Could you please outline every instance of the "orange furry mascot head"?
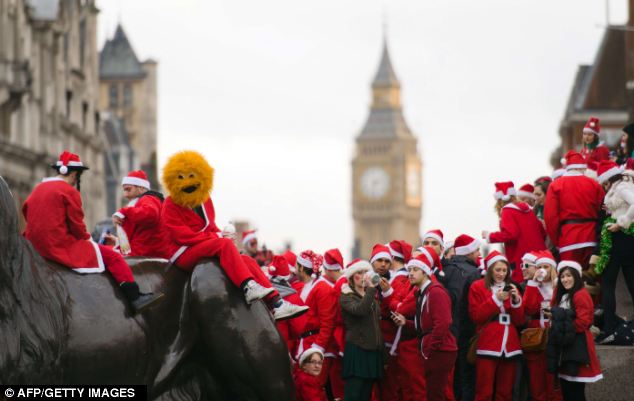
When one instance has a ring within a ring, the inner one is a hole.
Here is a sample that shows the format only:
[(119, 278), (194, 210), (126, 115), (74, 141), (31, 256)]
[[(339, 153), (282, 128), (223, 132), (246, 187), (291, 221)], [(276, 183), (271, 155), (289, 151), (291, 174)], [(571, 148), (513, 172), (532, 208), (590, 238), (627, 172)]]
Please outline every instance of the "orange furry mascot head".
[(193, 151), (181, 151), (171, 156), (167, 162), (163, 169), (162, 179), (163, 183), (174, 203), (186, 207), (192, 208), (201, 205), (209, 198), (213, 185), (214, 170), (200, 153)]

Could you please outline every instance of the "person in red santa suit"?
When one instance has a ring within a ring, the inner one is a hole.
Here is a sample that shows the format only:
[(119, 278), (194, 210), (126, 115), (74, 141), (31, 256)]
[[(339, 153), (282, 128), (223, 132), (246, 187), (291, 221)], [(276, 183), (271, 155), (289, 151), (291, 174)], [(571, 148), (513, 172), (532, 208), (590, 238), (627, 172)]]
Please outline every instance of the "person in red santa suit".
[(583, 174), (586, 167), (585, 162), (579, 152), (571, 151), (566, 154), (566, 173), (560, 178), (552, 182), (549, 187), (544, 208), (544, 218), (548, 235), (553, 245), (558, 248), (561, 260), (575, 260), (583, 267), (587, 268), (589, 260), (596, 245), (596, 228), (605, 193), (597, 181), (587, 177)]
[(127, 244), (119, 242), (123, 239), (112, 235), (105, 236), (119, 246), (115, 247), (125, 256), (168, 258), (165, 232), (160, 220), (162, 205), (164, 198), (162, 194), (150, 189), (150, 183), (144, 171), (138, 170), (131, 172), (122, 179), (123, 194), (129, 203), (113, 214), (112, 221), (118, 231), (123, 230), (124, 235), (127, 240)]
[[(523, 296), (524, 309), (527, 322), (526, 328), (539, 328), (547, 330), (550, 322), (544, 313), (550, 306), (557, 281), (556, 264), (554, 257), (548, 250), (534, 253), (535, 258), (534, 263), (536, 269), (528, 281)], [(540, 351), (524, 351), (524, 356), (529, 373), (529, 388), (531, 400), (538, 401), (544, 401), (561, 400), (561, 393), (554, 388), (554, 375), (547, 373), (546, 354), (545, 349)]]
[(286, 259), (288, 263), (291, 276), (288, 281), (291, 286), (300, 294), (303, 288), (304, 284), (297, 276), (297, 266), (298, 260), (296, 254), (290, 250), (287, 250), (282, 256)]
[(215, 210), (210, 195), (213, 185), (214, 170), (199, 152), (191, 151), (181, 151), (171, 156), (164, 167), (162, 178), (169, 195), (163, 204), (162, 221), (167, 233), (170, 262), (180, 269), (189, 272), (204, 258), (218, 257), (222, 268), (231, 282), (237, 287), (243, 290), (246, 302), (250, 304), (266, 297), (275, 319), (280, 320), (294, 317), (306, 312), (306, 308), (282, 300), (258, 266), (241, 257), (232, 239), (232, 233), (226, 230), (222, 233), (215, 223)]
[[(333, 339), (324, 356), (332, 359), (330, 366), (329, 374), (330, 386), (334, 400), (343, 399), (344, 393), (344, 383), (341, 376), (342, 370), (342, 359), (344, 354), (345, 342), (345, 334), (343, 318), (341, 314), (341, 308), (338, 302), (335, 305), (336, 313), (334, 325)], [(334, 296), (338, 299), (343, 285), (347, 283), (347, 278), (343, 273), (344, 261), (340, 251), (336, 248), (328, 250), (324, 253), (323, 268), (323, 276), (332, 287)]]
[[(585, 384), (598, 381), (603, 378), (599, 361), (597, 357), (593, 337), (590, 329), (594, 319), (594, 306), (590, 295), (585, 288), (581, 277), (582, 271), (581, 267), (576, 261), (561, 261), (557, 268), (558, 280), (551, 304), (551, 310), (544, 313), (551, 321), (552, 331), (557, 331), (556, 326), (560, 323), (557, 316), (561, 316), (562, 310), (574, 310), (573, 326), (578, 336), (585, 337), (585, 341), (581, 341), (586, 347), (584, 354), (589, 358), (587, 363), (577, 364), (577, 369), (573, 370), (570, 362), (556, 366), (549, 366), (549, 371), (557, 370), (560, 381), (564, 401), (585, 401)], [(579, 357), (579, 350), (574, 346), (579, 343), (575, 340), (573, 345), (564, 346), (560, 355), (553, 353), (553, 347), (547, 350), (549, 360), (559, 363), (563, 360), (563, 355), (570, 347), (574, 348), (575, 358)]]
[[(282, 256), (275, 255), (268, 267), (268, 273), (270, 277), (270, 282), (282, 298), (289, 303), (300, 306), (305, 306), (298, 292), (294, 290), (288, 282), (291, 274), (287, 260)], [(304, 314), (290, 319), (280, 320), (276, 321), (276, 325), (280, 333), (287, 344), (290, 355), (295, 355), (297, 344), (306, 324), (306, 315)]]
[(485, 277), (474, 282), (469, 289), (468, 297), (470, 317), (476, 325), (476, 332), (480, 333), (477, 343), (475, 401), (486, 401), (490, 400), (511, 401), (517, 365), (515, 358), (522, 354), (517, 327), (524, 323), (524, 314), (521, 295), (517, 287), (511, 283), (509, 263), (507, 259), (497, 251), (493, 251), (485, 258), (486, 270)]
[(139, 313), (162, 299), (163, 294), (141, 293), (130, 268), (121, 255), (109, 247), (95, 243), (86, 229), (81, 197), (79, 192), (81, 175), (88, 169), (82, 162), (78, 155), (64, 150), (55, 164), (51, 165), (58, 173), (56, 177), (46, 178), (37, 186), (25, 201), (22, 210), (26, 223), (25, 235), (42, 257), (70, 268), (77, 273), (100, 273), (106, 270), (110, 273), (130, 303), (135, 313)]
[(256, 261), (259, 266), (267, 266), (271, 261), (273, 257), (273, 253), (264, 246), (262, 250), (258, 249), (258, 241), (256, 233), (256, 230), (247, 230), (242, 233), (242, 244), (244, 248), (244, 253), (252, 258)]
[(521, 186), (517, 192), (517, 197), (519, 201), (528, 204), (532, 209), (535, 205), (536, 201), (536, 197), (534, 194), (534, 186), (528, 183)]
[(514, 186), (512, 182), (499, 182), (495, 184), (496, 191), (494, 195), (496, 202), (495, 208), (499, 217), (500, 231), (496, 232), (483, 231), (481, 236), (490, 243), (504, 243), (505, 252), (510, 264), (512, 275), (512, 280), (518, 283), (522, 283), (521, 260), (522, 256), (528, 252), (546, 249), (545, 240), (546, 234), (543, 226), (537, 218), (528, 204), (517, 200)]
[(580, 153), (586, 163), (590, 162), (594, 162), (598, 163), (603, 160), (609, 160), (610, 156), (610, 151), (608, 147), (601, 143), (599, 139), (600, 127), (600, 120), (596, 117), (590, 117), (583, 129), (582, 146)]
[(310, 348), (303, 352), (299, 359), (299, 365), (294, 374), (294, 378), (296, 394), (295, 401), (327, 401), (327, 396), (323, 384), (320, 383), (319, 377), (323, 368), (324, 356), (321, 350), (314, 348)]
[[(316, 348), (325, 353), (334, 341), (334, 333), (337, 301), (337, 297), (333, 290), (333, 286), (324, 278), (319, 275), (320, 269), (323, 263), (323, 257), (311, 250), (307, 250), (300, 253), (297, 258), (298, 262), (297, 272), (298, 278), (305, 283), (300, 295), (306, 305), (310, 308), (306, 315), (307, 322), (300, 337), (297, 353), (298, 358), (307, 348)], [(329, 377), (329, 371), (333, 358), (326, 358), (319, 378), (321, 385), (326, 385)]]
[[(420, 338), (420, 354), (424, 359), (424, 365), (412, 366), (411, 368), (425, 371), (426, 397), (422, 398), (431, 401), (446, 401), (446, 389), (449, 384), (449, 376), (455, 364), (458, 348), (455, 338), (449, 329), (452, 323), (451, 312), (451, 300), (445, 288), (439, 283), (432, 281), (433, 272), (427, 258), (423, 255), (419, 256), (409, 261), (407, 265), (410, 283), (418, 288), (414, 326)], [(393, 316), (394, 321), (400, 326), (406, 325), (408, 321), (404, 316), (397, 313)]]

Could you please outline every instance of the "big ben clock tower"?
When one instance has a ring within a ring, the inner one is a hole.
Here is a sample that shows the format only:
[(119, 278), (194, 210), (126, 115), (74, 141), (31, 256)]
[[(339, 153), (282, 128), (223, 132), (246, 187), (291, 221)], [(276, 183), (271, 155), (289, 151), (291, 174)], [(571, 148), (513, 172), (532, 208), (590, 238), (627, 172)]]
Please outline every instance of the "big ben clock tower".
[(384, 42), (382, 57), (372, 85), (372, 102), (367, 120), (356, 140), (356, 153), (352, 162), (353, 194), (354, 245), (353, 256), (369, 259), (372, 245), (376, 243), (386, 243), (394, 239), (403, 239), (416, 246), (419, 242), (419, 231), (422, 203), (422, 163), (417, 147), (417, 140), (408, 127), (403, 115), (400, 97), (400, 84), (393, 70), (386, 42)]

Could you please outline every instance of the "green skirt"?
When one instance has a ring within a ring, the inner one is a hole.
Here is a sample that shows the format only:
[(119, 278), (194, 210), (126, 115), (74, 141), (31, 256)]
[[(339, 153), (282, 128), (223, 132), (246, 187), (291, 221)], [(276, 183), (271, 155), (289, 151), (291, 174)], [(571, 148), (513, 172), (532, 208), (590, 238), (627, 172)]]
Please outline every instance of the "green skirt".
[(365, 350), (350, 342), (346, 342), (345, 347), (345, 351), (343, 359), (342, 374), (342, 378), (346, 379), (347, 378), (354, 377), (368, 379), (378, 379), (382, 378), (384, 361), (382, 350)]

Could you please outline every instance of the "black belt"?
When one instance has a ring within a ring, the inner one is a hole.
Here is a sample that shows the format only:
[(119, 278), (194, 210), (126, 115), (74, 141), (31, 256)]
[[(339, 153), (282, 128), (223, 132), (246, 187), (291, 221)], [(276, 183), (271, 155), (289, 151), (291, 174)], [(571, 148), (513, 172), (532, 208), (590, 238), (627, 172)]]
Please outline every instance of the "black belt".
[(319, 333), (319, 329), (315, 329), (313, 330), (307, 331), (301, 334), (300, 337), (300, 338), (304, 338), (309, 337), (313, 335), (315, 335)]
[(563, 220), (561, 223), (561, 225), (568, 224), (579, 224), (591, 222), (595, 222), (598, 220), (594, 218), (579, 218), (577, 219), (571, 219)]

